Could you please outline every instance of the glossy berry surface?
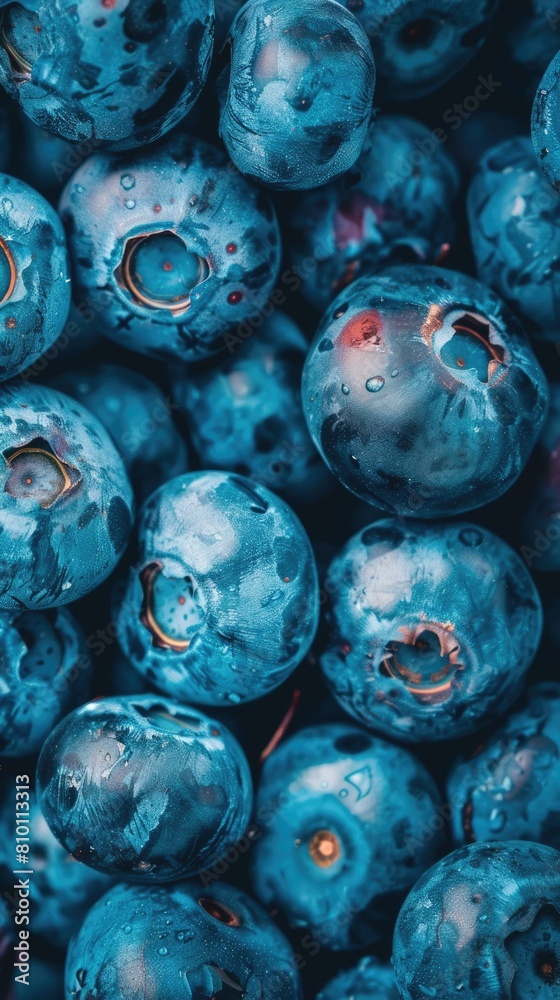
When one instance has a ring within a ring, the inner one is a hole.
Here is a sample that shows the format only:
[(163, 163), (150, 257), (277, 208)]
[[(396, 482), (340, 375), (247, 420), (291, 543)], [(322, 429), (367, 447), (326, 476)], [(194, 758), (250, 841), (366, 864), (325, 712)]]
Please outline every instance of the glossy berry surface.
[(219, 80), (221, 98), (220, 135), (232, 160), (242, 173), (276, 188), (305, 189), (326, 183), (352, 166), (360, 152), (372, 114), (375, 79), (375, 68), (370, 45), (362, 27), (353, 15), (333, 0), (306, 0), (304, 7), (292, 0), (286, 3), (275, 0), (249, 0), (238, 13), (231, 27), (231, 66)]
[(0, 388), (0, 448), (3, 458), (0, 485), (0, 608), (11, 610), (51, 608), (77, 599), (88, 593), (108, 576), (124, 551), (132, 522), (132, 493), (123, 464), (107, 433), (94, 416), (69, 397), (46, 387), (13, 383)]
[(485, 39), (498, 6), (498, 0), (344, 0), (344, 5), (357, 16), (370, 38), (385, 100), (408, 100), (417, 98), (431, 92), (443, 84), (473, 58)]
[(537, 89), (532, 110), (531, 127), (532, 139), (537, 159), (547, 179), (556, 190), (560, 192), (560, 129), (558, 124), (560, 101), (560, 53), (557, 53), (548, 66)]
[(0, 83), (36, 124), (70, 141), (86, 145), (86, 154), (103, 145), (120, 150), (144, 145), (163, 135), (187, 113), (202, 89), (211, 59), (213, 34), (213, 0), (192, 0), (186, 5), (179, 0), (156, 4), (135, 0), (77, 0), (23, 0), (23, 4), (2, 0), (1, 7)]
[(472, 243), (480, 279), (496, 291), (521, 315), (527, 332), (538, 338), (556, 341), (560, 335), (560, 202), (538, 168), (530, 138), (519, 136), (492, 148), (484, 156), (470, 187), (467, 202)]
[(0, 380), (12, 378), (37, 359), (59, 336), (67, 317), (71, 299), (69, 267), (64, 232), (59, 217), (42, 196), (21, 181), (5, 174), (0, 174), (0, 321), (2, 332), (2, 344), (0, 352)]
[(173, 476), (186, 472), (188, 468), (188, 457), (185, 443), (173, 421), (174, 406), (167, 394), (148, 378), (132, 370), (116, 365), (101, 363), (85, 369), (75, 369), (52, 380), (50, 384), (55, 388), (73, 397), (94, 414), (107, 430), (122, 458), (139, 502), (143, 501), (159, 486)]
[(367, 726), (401, 740), (414, 742), (451, 739), (470, 733), (500, 716), (518, 697), (541, 636), (542, 614), (539, 595), (521, 558), (505, 543), (486, 529), (466, 523), (432, 524), (382, 519), (354, 536), (330, 564), (324, 589), (332, 596), (328, 620), (328, 643), (320, 661), (334, 694), (343, 708)]
[(191, 439), (203, 468), (223, 469), (242, 474), (294, 502), (310, 503), (328, 491), (332, 481), (309, 435), (301, 403), (301, 374), (308, 344), (298, 327), (286, 314), (276, 310), (246, 342), (235, 345), (222, 362), (212, 367), (176, 369), (173, 380), (173, 399), (188, 422)]
[(325, 986), (317, 996), (316, 1000), (373, 1000), (401, 1000), (397, 987), (393, 970), (390, 965), (379, 962), (376, 958), (368, 956), (364, 958), (353, 968), (338, 975)]
[(280, 238), (275, 212), (267, 196), (230, 169), (223, 153), (199, 140), (177, 135), (155, 150), (125, 157), (92, 156), (78, 169), (64, 190), (59, 208), (69, 232), (69, 246), (80, 294), (90, 296), (106, 335), (129, 349), (160, 358), (196, 361), (224, 348), (224, 334), (261, 311), (273, 288), (280, 261)]
[(413, 258), (428, 263), (435, 261), (444, 245), (452, 242), (455, 230), (451, 208), (459, 186), (458, 171), (447, 153), (432, 137), (429, 129), (421, 123), (402, 115), (386, 115), (370, 126), (362, 151), (350, 174), (334, 183), (301, 196), (295, 207), (291, 217), (293, 258), (301, 267), (308, 258), (315, 258), (318, 264), (302, 284), (302, 295), (318, 309), (324, 311), (339, 292), (354, 280), (385, 263)]
[[(29, 884), (33, 933), (57, 948), (65, 948), (91, 906), (111, 885), (111, 878), (75, 861), (52, 834), (40, 810), (34, 793), (30, 791), (30, 851), (28, 857), (28, 867), (32, 873)], [(4, 798), (0, 814), (0, 887), (4, 900), (13, 889), (14, 878), (11, 845), (16, 802), (14, 790)]]
[(304, 369), (302, 393), (304, 408), (312, 437), (332, 472), (348, 489), (372, 504), (401, 515), (430, 518), (464, 512), (490, 502), (508, 489), (524, 467), (544, 419), (549, 396), (544, 375), (517, 320), (496, 295), (471, 277), (420, 265), (403, 265), (359, 280), (335, 299), (319, 326)]
[(447, 784), (448, 798), (453, 807), (452, 820), (454, 841), (457, 845), (479, 841), (511, 839), (534, 841), (560, 849), (560, 831), (558, 823), (560, 812), (560, 684), (549, 683), (529, 687), (519, 710), (512, 714), (495, 734), (468, 759), (457, 761), (450, 771)]
[(70, 946), (66, 966), (66, 994), (78, 1000), (140, 998), (150, 995), (151, 1000), (167, 1000), (179, 989), (185, 996), (205, 1000), (241, 996), (249, 1000), (302, 1000), (301, 986), (290, 945), (264, 911), (245, 893), (223, 882), (215, 883), (205, 889), (197, 882), (168, 886), (118, 885), (94, 906)]
[(219, 859), (245, 831), (252, 804), (251, 775), (242, 749), (227, 729), (196, 710), (152, 695), (98, 699), (69, 714), (45, 742), (39, 760), (37, 774), (39, 805), (53, 833), (74, 857), (101, 872), (148, 880), (174, 880), (203, 868), (208, 859)]
[(286, 740), (265, 762), (255, 804), (255, 817), (261, 833), (252, 850), (254, 889), (266, 908), (280, 908), (293, 926), (306, 929), (322, 948), (343, 949), (367, 946), (386, 934), (391, 914), (395, 915), (404, 896), (422, 872), (437, 859), (443, 847), (443, 820), (437, 812), (439, 794), (428, 772), (411, 754), (377, 739), (351, 725), (337, 724), (311, 727)]
[(65, 714), (88, 697), (91, 681), (92, 665), (82, 632), (74, 617), (67, 609), (62, 608), (46, 613), (27, 611), (0, 612), (0, 757), (20, 757), (39, 751), (45, 739)]
[(456, 991), (466, 1000), (546, 1000), (557, 995), (560, 978), (560, 853), (548, 847), (516, 840), (493, 844), (475, 844), (447, 856), (420, 879), (408, 897), (398, 918), (393, 944), (393, 963), (402, 1000), (423, 1000), (427, 996), (447, 996)]
[(522, 540), (521, 553), (527, 564), (533, 570), (548, 572), (557, 572), (560, 568), (560, 383), (554, 381), (550, 386), (550, 404), (547, 416), (538, 441), (535, 453), (534, 478), (528, 496), (528, 504), (522, 522)]
[(175, 478), (150, 497), (141, 513), (139, 527), (139, 558), (128, 579), (127, 590), (116, 610), (119, 644), (131, 663), (156, 687), (181, 701), (208, 704), (234, 704), (261, 696), (279, 685), (306, 656), (316, 632), (319, 606), (318, 584), (313, 554), (305, 531), (289, 507), (274, 494), (242, 477), (219, 472), (203, 472)]

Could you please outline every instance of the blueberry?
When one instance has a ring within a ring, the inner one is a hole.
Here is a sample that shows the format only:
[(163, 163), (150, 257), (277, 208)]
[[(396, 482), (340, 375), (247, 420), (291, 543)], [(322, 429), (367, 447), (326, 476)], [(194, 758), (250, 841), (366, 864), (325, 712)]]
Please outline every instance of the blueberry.
[(503, 541), (484, 528), (465, 523), (437, 524), (380, 520), (353, 537), (331, 563), (324, 588), (331, 597), (328, 644), (320, 661), (335, 696), (345, 710), (373, 729), (404, 741), (419, 742), (454, 738), (472, 732), (503, 714), (518, 696), (540, 639), (543, 618), (538, 593), (523, 561)]
[(539, 171), (530, 139), (520, 136), (492, 148), (485, 154), (469, 190), (468, 209), (471, 238), (480, 279), (502, 296), (522, 317), (527, 331), (539, 338), (557, 341), (560, 334), (560, 271), (557, 263), (560, 256), (560, 201)]
[(533, 144), (537, 160), (548, 180), (556, 190), (560, 193), (560, 129), (558, 123), (559, 116), (560, 96), (559, 84), (560, 80), (560, 51), (552, 59), (545, 72), (537, 89), (532, 109), (531, 128)]
[(71, 295), (67, 253), (63, 227), (56, 213), (41, 195), (16, 178), (0, 173), (0, 300), (2, 319), (2, 342), (0, 350), (0, 380), (11, 378), (36, 360), (58, 337), (67, 318)]
[(0, 612), (0, 757), (18, 757), (37, 752), (48, 735), (66, 713), (86, 699), (89, 693), (92, 665), (80, 627), (68, 610), (62, 608), (49, 613), (26, 611)]
[[(444, 244), (452, 243), (455, 228), (450, 208), (459, 188), (458, 171), (445, 150), (433, 139), (427, 127), (411, 118), (387, 114), (369, 128), (363, 149), (352, 170), (337, 182), (301, 196), (296, 204), (291, 217), (293, 259), (303, 270), (302, 295), (319, 310), (325, 311), (335, 295), (357, 278), (389, 261), (414, 259), (431, 263), (437, 258)], [(316, 267), (305, 273), (306, 261), (316, 260)]]
[(103, 698), (85, 705), (66, 716), (44, 744), (37, 767), (38, 801), (52, 832), (75, 858), (102, 872), (139, 879), (164, 881), (176, 879), (218, 862), (245, 831), (252, 804), (252, 784), (248, 765), (242, 749), (228, 730), (193, 708), (182, 706), (155, 695)]
[(195, 361), (225, 348), (224, 334), (261, 312), (273, 290), (281, 257), (279, 230), (274, 210), (267, 196), (229, 168), (224, 154), (205, 143), (178, 134), (156, 149), (122, 158), (95, 154), (78, 169), (62, 194), (61, 213), (69, 231), (69, 246), (79, 290), (97, 314), (107, 336), (133, 350), (159, 358)]
[(401, 1000), (392, 967), (388, 964), (381, 963), (378, 959), (370, 956), (361, 959), (358, 965), (347, 971), (340, 973), (323, 988), (315, 1000)]
[(510, 839), (540, 842), (560, 850), (560, 684), (549, 683), (529, 688), (524, 703), (471, 758), (457, 761), (451, 769), (448, 780), (448, 798), (452, 805), (453, 834), (456, 845), (478, 841)]
[(173, 411), (176, 407), (165, 393), (149, 379), (129, 369), (112, 364), (102, 363), (85, 369), (73, 370), (51, 380), (51, 386), (73, 397), (90, 410), (105, 427), (121, 455), (139, 502), (145, 499), (166, 480), (188, 470), (188, 459), (186, 446), (173, 421)]
[(178, 477), (159, 489), (147, 502), (140, 516), (138, 564), (130, 572), (127, 590), (116, 611), (119, 644), (131, 663), (159, 689), (182, 701), (209, 704), (228, 704), (257, 698), (281, 683), (305, 657), (314, 638), (318, 617), (319, 599), (316, 569), (310, 543), (300, 523), (287, 505), (270, 492), (243, 477), (217, 472), (202, 472)]
[[(64, 948), (94, 902), (110, 888), (111, 882), (109, 877), (83, 865), (73, 859), (52, 834), (38, 806), (34, 792), (30, 792), (29, 815), (25, 809), (26, 825), (28, 814), (30, 819), (30, 849), (28, 857), (28, 866), (31, 872), (29, 886), (33, 934), (55, 947)], [(14, 832), (14, 792), (3, 800), (0, 816), (0, 887), (6, 900), (13, 894), (14, 866), (12, 843)]]
[(128, 0), (117, 4), (115, 0), (37, 0), (14, 3), (3, 0), (0, 29), (0, 83), (37, 125), (77, 144), (81, 157), (102, 146), (120, 150), (143, 146), (164, 134), (186, 115), (202, 90), (210, 62), (213, 37), (213, 0), (191, 0), (187, 5), (179, 0)]
[(170, 886), (117, 885), (94, 906), (70, 946), (66, 966), (66, 996), (81, 1000), (98, 997), (109, 1000), (149, 996), (151, 1000), (167, 1000), (179, 991), (193, 1000), (242, 997), (246, 1000), (302, 1000), (302, 990), (292, 951), (287, 941), (265, 912), (245, 893), (222, 882), (215, 882), (206, 888), (193, 882)]
[(0, 479), (0, 608), (11, 610), (51, 608), (81, 598), (101, 583), (113, 569), (125, 548), (132, 523), (132, 494), (122, 462), (104, 428), (87, 410), (63, 394), (43, 386), (11, 384), (0, 387), (0, 448), (3, 458), (3, 469)]
[(464, 512), (490, 502), (508, 489), (524, 467), (544, 419), (548, 394), (544, 375), (517, 320), (495, 294), (470, 277), (438, 268), (409, 264), (360, 279), (336, 299), (321, 322), (303, 371), (303, 404), (311, 434), (330, 469), (344, 485), (365, 500), (397, 514), (428, 518)]
[(308, 344), (299, 329), (288, 316), (276, 310), (260, 329), (256, 329), (246, 342), (232, 343), (231, 354), (217, 366), (176, 370), (173, 382), (173, 398), (188, 422), (191, 438), (203, 468), (225, 469), (233, 472), (242, 471), (254, 481), (283, 495), (290, 501), (304, 503), (313, 502), (326, 493), (333, 482), (310, 438), (301, 404), (300, 381)]
[(393, 962), (402, 1000), (423, 1000), (427, 997), (451, 997), (457, 993), (464, 1000), (543, 1000), (557, 996), (560, 983), (560, 854), (552, 848), (536, 844), (511, 841), (494, 844), (476, 844), (448, 855), (421, 878), (408, 897), (398, 918), (393, 943)]
[(521, 552), (528, 566), (539, 571), (556, 572), (560, 567), (560, 383), (551, 383), (550, 388), (550, 407), (538, 442), (533, 469), (533, 478), (529, 490), (527, 507), (522, 520), (522, 541)]
[(292, 925), (306, 929), (321, 946), (333, 949), (364, 947), (385, 935), (402, 899), (422, 872), (438, 858), (443, 846), (443, 818), (438, 814), (439, 794), (429, 774), (411, 754), (375, 738), (352, 725), (336, 724), (311, 727), (286, 740), (265, 762), (255, 804), (255, 815), (261, 833), (252, 850), (254, 889), (265, 906), (283, 909)]
[(382, 87), (387, 99), (405, 101), (423, 96), (440, 87), (470, 61), (484, 42), (500, 0), (343, 0), (345, 6), (356, 15), (370, 38)]
[(242, 173), (276, 188), (305, 189), (325, 184), (351, 167), (359, 155), (371, 117), (375, 80), (375, 68), (368, 39), (357, 19), (334, 0), (309, 0), (303, 5), (296, 0), (248, 0), (238, 13), (231, 27), (231, 66), (219, 80), (221, 101), (220, 134), (233, 161)]
[(558, 7), (547, 0), (523, 0), (523, 3), (510, 12), (515, 14), (510, 23), (508, 16), (508, 44), (510, 60), (512, 64), (511, 77), (514, 84), (522, 86), (523, 92), (528, 91), (533, 96), (539, 81), (549, 63), (558, 51), (558, 42), (557, 33), (560, 20)]

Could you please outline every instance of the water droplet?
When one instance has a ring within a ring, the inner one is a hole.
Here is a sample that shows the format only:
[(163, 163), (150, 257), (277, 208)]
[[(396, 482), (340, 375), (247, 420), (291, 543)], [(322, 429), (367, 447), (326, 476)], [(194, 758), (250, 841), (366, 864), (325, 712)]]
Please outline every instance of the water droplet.
[(385, 379), (381, 376), (377, 375), (379, 376), (374, 376), (368, 379), (365, 384), (366, 390), (373, 393), (380, 391), (383, 387), (385, 383)]
[(121, 186), (126, 190), (132, 189), (135, 185), (135, 178), (128, 174), (124, 174), (121, 178)]
[(158, 954), (163, 957), (164, 955), (165, 957), (168, 953), (168, 952), (167, 948), (163, 947), (160, 947), (158, 950)]
[(231, 693), (227, 695), (227, 699), (231, 702), (235, 704), (238, 704), (241, 700), (240, 696), (235, 693)]
[(348, 793), (348, 790), (346, 789), (341, 789), (340, 794), (339, 792), (339, 797), (343, 798), (347, 797)]
[(394, 369), (391, 374), (391, 378), (395, 378), (396, 377), (399, 375), (399, 371), (398, 369)]
[(132, 929), (130, 925), (125, 925), (122, 929), (125, 934), (130, 934)]
[(347, 385), (343, 384), (341, 386), (341, 390), (344, 395), (349, 395), (350, 391), (349, 387)]
[(84, 192), (85, 189), (83, 185), (79, 184), (76, 184), (75, 187), (75, 191), (80, 194)]
[(134, 209), (136, 205), (136, 202), (132, 199), (128, 199), (125, 203), (126, 208), (129, 209)]

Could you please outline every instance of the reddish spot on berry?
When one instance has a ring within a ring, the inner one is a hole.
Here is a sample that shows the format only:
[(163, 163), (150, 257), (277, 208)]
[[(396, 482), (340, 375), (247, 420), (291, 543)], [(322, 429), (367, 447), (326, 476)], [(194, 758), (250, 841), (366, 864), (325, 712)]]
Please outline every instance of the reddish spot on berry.
[(228, 243), (226, 247), (226, 252), (229, 254), (233, 254), (237, 252), (237, 245), (234, 243)]
[(173, 266), (171, 262), (167, 261), (163, 263), (163, 270), (167, 272), (169, 272), (173, 270)]
[(101, 0), (101, 6), (105, 8), (106, 9), (111, 9), (115, 7), (117, 0)]
[(342, 346), (365, 349), (370, 349), (382, 343), (381, 331), (382, 327), (382, 319), (377, 310), (372, 309), (359, 312), (349, 320), (341, 330), (339, 342)]
[(183, 606), (184, 605), (186, 600), (184, 596), (180, 596), (178, 599), (178, 601), (179, 605)]
[(16, 321), (15, 317), (11, 316), (6, 319), (5, 323), (5, 327), (9, 329), (14, 329), (17, 325), (17, 321)]
[(159, 204), (154, 204), (153, 209), (154, 212), (157, 213), (161, 212), (161, 205)]
[(234, 291), (229, 294), (227, 298), (228, 303), (233, 305), (238, 304), (242, 300), (243, 296), (242, 292), (238, 291)]

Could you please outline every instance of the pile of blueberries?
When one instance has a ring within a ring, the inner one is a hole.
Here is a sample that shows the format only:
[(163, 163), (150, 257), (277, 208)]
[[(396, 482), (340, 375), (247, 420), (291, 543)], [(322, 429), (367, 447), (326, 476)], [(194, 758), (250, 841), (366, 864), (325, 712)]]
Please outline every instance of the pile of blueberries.
[(0, 0), (0, 790), (0, 997), (11, 1000), (560, 1000), (560, 32), (560, 5), (548, 0), (204, 0)]

